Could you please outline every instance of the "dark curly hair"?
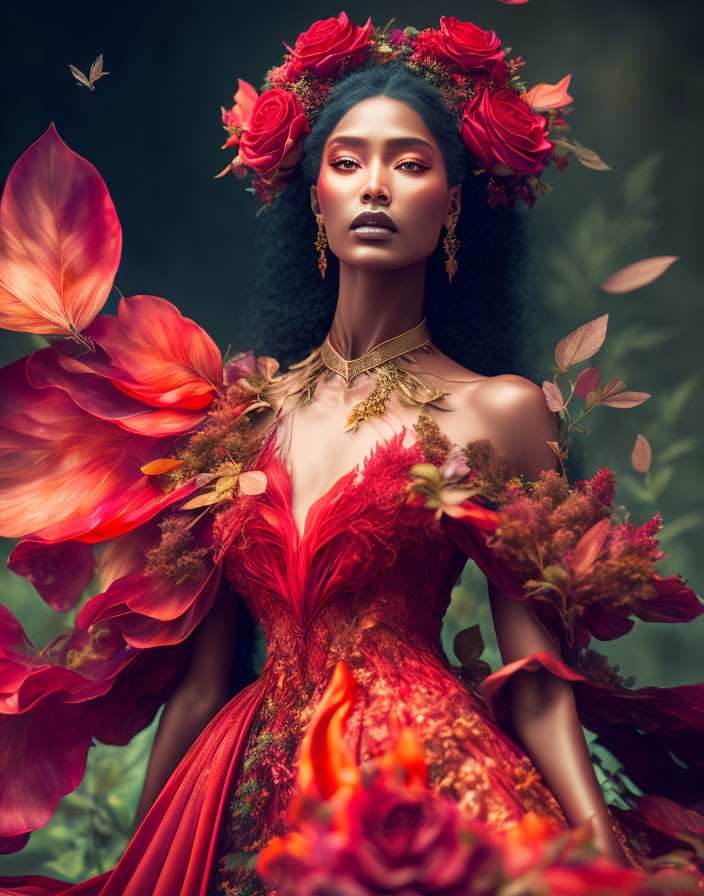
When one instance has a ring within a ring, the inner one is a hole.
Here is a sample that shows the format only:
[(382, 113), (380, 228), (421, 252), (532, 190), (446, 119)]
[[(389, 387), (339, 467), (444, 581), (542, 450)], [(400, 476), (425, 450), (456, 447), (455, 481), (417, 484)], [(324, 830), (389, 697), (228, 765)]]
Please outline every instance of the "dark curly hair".
[(441, 147), (449, 185), (462, 182), (462, 210), (455, 230), (460, 242), (457, 273), (449, 285), (444, 268), (444, 254), (440, 243), (426, 265), (425, 312), (434, 343), (457, 362), (487, 376), (510, 372), (530, 376), (534, 354), (525, 317), (529, 239), (524, 209), (489, 208), (486, 196), (487, 174), (473, 175), (477, 164), (463, 144), (454, 115), (446, 107), (437, 89), (401, 64), (389, 63), (354, 72), (337, 84), (304, 142), (302, 158), (292, 182), (255, 222), (256, 262), (249, 294), (252, 300), (245, 324), (256, 351), (274, 355), (284, 366), (299, 360), (322, 342), (332, 322), (338, 291), (338, 267), (332, 258), (325, 281), (320, 279), (314, 247), (316, 228), (310, 205), (309, 184), (316, 182), (326, 139), (347, 111), (362, 100), (382, 95), (405, 103), (418, 113)]

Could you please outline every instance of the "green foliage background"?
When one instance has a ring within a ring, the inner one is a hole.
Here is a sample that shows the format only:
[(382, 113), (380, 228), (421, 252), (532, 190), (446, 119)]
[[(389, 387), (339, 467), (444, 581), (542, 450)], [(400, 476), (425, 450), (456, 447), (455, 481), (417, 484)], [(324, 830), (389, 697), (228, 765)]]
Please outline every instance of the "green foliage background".
[[(547, 380), (552, 379), (555, 343), (578, 326), (608, 311), (607, 343), (592, 360), (605, 379), (620, 375), (630, 389), (652, 393), (650, 400), (634, 409), (600, 408), (586, 419), (591, 432), (583, 440), (585, 476), (608, 465), (618, 476), (616, 503), (626, 504), (636, 525), (663, 512), (661, 576), (682, 573), (699, 593), (704, 579), (702, 484), (702, 281), (699, 218), (702, 199), (700, 169), (702, 72), (691, 35), (697, 24), (695, 6), (688, 1), (628, 0), (565, 4), (562, 0), (539, 0), (513, 7), (485, 0), (454, 7), (416, 0), (399, 5), (350, 3), (345, 7), (352, 20), (399, 18), (398, 24), (433, 25), (440, 14), (454, 14), (491, 29), (528, 62), (522, 73), (529, 86), (572, 74), (571, 136), (595, 150), (612, 168), (607, 172), (588, 170), (574, 160), (563, 174), (551, 169), (545, 179), (555, 191), (539, 200), (528, 217), (533, 230), (538, 354)], [(23, 5), (5, 0), (2, 16), (13, 47), (3, 56), (3, 105), (7, 136), (1, 148), (3, 178), (19, 155), (54, 121), (69, 146), (94, 162), (108, 183), (124, 228), (125, 246), (117, 283), (124, 294), (151, 293), (167, 297), (226, 345), (247, 346), (239, 321), (245, 297), (237, 290), (238, 272), (251, 261), (247, 223), (257, 207), (236, 183), (211, 179), (224, 166), (218, 105), (228, 105), (239, 76), (255, 83), (300, 31), (315, 19), (337, 14), (328, 4), (244, 9), (210, 1), (178, 8), (164, 2), (103, 5), (74, 0)], [(53, 820), (17, 855), (0, 857), (1, 873), (40, 873), (76, 881), (112, 867), (126, 845), (156, 722), (124, 748), (94, 747), (82, 786), (63, 800)], [(629, 636), (603, 648), (639, 686), (703, 681), (704, 621), (685, 626), (637, 625)], [(443, 635), (449, 657), (455, 632), (480, 621), (492, 669), (500, 665), (482, 576), (468, 566), (454, 594)], [(74, 613), (59, 615), (47, 608), (25, 581), (0, 571), (0, 599), (20, 618), (34, 644), (43, 645), (72, 624)], [(643, 257), (674, 254), (682, 257), (661, 279), (620, 297), (603, 293), (598, 284), (621, 267)], [(67, 70), (69, 61), (84, 69), (102, 51), (109, 72), (92, 93), (76, 86)], [(36, 348), (36, 338), (0, 332), (0, 359), (4, 364)], [(644, 434), (653, 448), (653, 466), (645, 476), (631, 469), (630, 454), (638, 432)]]

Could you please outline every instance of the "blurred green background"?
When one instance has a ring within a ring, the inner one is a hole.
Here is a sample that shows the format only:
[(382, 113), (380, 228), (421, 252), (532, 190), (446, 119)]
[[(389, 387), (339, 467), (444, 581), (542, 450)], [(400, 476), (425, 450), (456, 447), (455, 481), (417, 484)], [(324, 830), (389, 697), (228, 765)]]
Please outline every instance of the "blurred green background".
[[(601, 408), (587, 418), (591, 433), (582, 439), (586, 476), (608, 465), (619, 479), (616, 503), (626, 504), (636, 525), (660, 510), (663, 516), (661, 576), (682, 573), (699, 594), (704, 580), (702, 481), (702, 361), (701, 168), (703, 76), (699, 58), (697, 5), (687, 0), (592, 0), (585, 2), (534, 0), (520, 7), (482, 0), (450, 7), (432, 0), (406, 0), (402, 7), (384, 0), (371, 6), (355, 2), (344, 7), (352, 19), (430, 26), (447, 13), (491, 29), (527, 63), (520, 72), (528, 86), (572, 75), (571, 137), (596, 151), (612, 170), (592, 171), (573, 160), (561, 175), (551, 168), (545, 178), (555, 191), (539, 199), (529, 216), (534, 235), (535, 316), (544, 378), (552, 379), (554, 344), (577, 326), (609, 312), (608, 340), (593, 361), (605, 379), (620, 375), (629, 388), (653, 395), (646, 403), (629, 410)], [(248, 346), (240, 319), (246, 298), (240, 283), (252, 263), (249, 226), (258, 204), (233, 178), (212, 179), (231, 159), (221, 149), (220, 105), (230, 106), (239, 76), (257, 85), (264, 72), (311, 22), (340, 12), (327, 4), (247, 5), (208, 1), (184, 4), (127, 0), (113, 4), (67, 0), (4, 2), (0, 6), (0, 27), (3, 32), (1, 169), (3, 180), (20, 154), (54, 122), (63, 140), (100, 170), (115, 202), (124, 232), (123, 259), (115, 282), (123, 294), (154, 294), (169, 299), (212, 334), (222, 349)], [(20, 854), (0, 858), (1, 873), (40, 873), (76, 880), (110, 868), (124, 848), (154, 731), (154, 724), (125, 748), (95, 747), (82, 787), (63, 801), (54, 819)], [(704, 621), (684, 626), (637, 625), (630, 636), (604, 649), (639, 686), (704, 681)], [(443, 636), (449, 656), (454, 632), (479, 620), (487, 645), (485, 656), (494, 669), (501, 663), (492, 633), (484, 578), (468, 567), (453, 597)], [(74, 621), (50, 611), (24, 581), (2, 570), (0, 599), (18, 615), (35, 643), (42, 646)], [(682, 256), (656, 283), (624, 295), (607, 295), (598, 284), (624, 265), (654, 255)], [(77, 86), (68, 69), (69, 62), (86, 72), (101, 51), (109, 74), (92, 91)], [(0, 334), (0, 360), (4, 364), (34, 349), (32, 337), (4, 332)], [(632, 470), (629, 457), (638, 432), (646, 436), (653, 449), (652, 469), (646, 476)], [(113, 312), (118, 298), (114, 292), (106, 309)]]

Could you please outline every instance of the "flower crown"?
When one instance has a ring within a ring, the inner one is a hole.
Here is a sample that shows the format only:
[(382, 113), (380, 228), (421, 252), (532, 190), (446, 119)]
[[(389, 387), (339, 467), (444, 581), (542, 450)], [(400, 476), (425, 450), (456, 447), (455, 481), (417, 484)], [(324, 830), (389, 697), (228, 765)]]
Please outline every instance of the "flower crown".
[(552, 161), (559, 171), (568, 165), (570, 151), (587, 167), (608, 168), (595, 153), (564, 137), (548, 139), (548, 133), (569, 129), (562, 116), (570, 111), (569, 73), (557, 85), (539, 84), (528, 91), (516, 72), (524, 63), (521, 57), (507, 59), (510, 48), (502, 49), (497, 34), (453, 17), (441, 17), (439, 29), (390, 28), (393, 20), (383, 28), (374, 27), (370, 18), (363, 27), (352, 24), (344, 11), (338, 17), (317, 21), (298, 37), (293, 48), (288, 47), (282, 64), (268, 70), (261, 93), (240, 78), (233, 108), (222, 110), (222, 122), (229, 136), (223, 148), (238, 147), (238, 154), (217, 178), (231, 171), (239, 178), (252, 175), (250, 190), (267, 205), (284, 190), (300, 159), (303, 141), (321, 111), (332, 88), (350, 73), (398, 59), (420, 77), (435, 85), (456, 120), (464, 144), (478, 163), (475, 174), (487, 174), (487, 200), (490, 206), (513, 207), (518, 197), (531, 207), (538, 195), (550, 191), (539, 175)]

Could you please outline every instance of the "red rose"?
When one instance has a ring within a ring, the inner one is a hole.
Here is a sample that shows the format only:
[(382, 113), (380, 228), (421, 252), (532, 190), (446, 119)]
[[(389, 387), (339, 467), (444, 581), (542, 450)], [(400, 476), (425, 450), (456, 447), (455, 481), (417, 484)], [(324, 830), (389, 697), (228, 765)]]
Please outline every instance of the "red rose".
[(461, 125), (461, 135), (465, 144), (478, 159), (484, 168), (496, 174), (531, 174), (540, 172), (546, 164), (545, 156), (554, 149), (554, 144), (545, 137), (547, 122), (543, 116), (533, 113), (529, 105), (508, 87), (492, 92), (485, 90), (478, 94), (466, 107)]
[(255, 102), (248, 121), (240, 136), (240, 155), (242, 162), (260, 175), (273, 171), (279, 167), (286, 156), (287, 165), (295, 162), (292, 157), (296, 153), (300, 154), (302, 139), (310, 130), (310, 126), (295, 94), (280, 88), (270, 88), (262, 93)]
[(487, 69), (493, 62), (504, 59), (504, 50), (499, 49), (501, 42), (494, 31), (484, 31), (471, 22), (461, 22), (457, 18), (443, 16), (440, 21), (440, 37), (436, 49), (437, 61), (446, 64), (455, 65), (465, 72)]
[(294, 58), (303, 69), (321, 78), (333, 77), (339, 73), (342, 63), (346, 60), (353, 62), (361, 62), (365, 55), (372, 30), (371, 17), (363, 27), (351, 24), (346, 13), (342, 11), (338, 17), (317, 21), (305, 32), (298, 36), (294, 49), (288, 48)]
[(347, 833), (344, 844), (340, 841), (336, 854), (331, 852), (331, 869), (335, 876), (348, 877), (362, 885), (368, 893), (396, 892), (432, 894), (441, 893), (445, 896), (465, 896), (474, 877), (496, 876), (498, 872), (497, 856), (491, 845), (475, 836), (472, 823), (461, 815), (457, 803), (422, 786), (411, 786), (395, 779), (388, 773), (380, 775), (369, 787), (358, 789), (341, 809), (345, 817), (341, 828)]

